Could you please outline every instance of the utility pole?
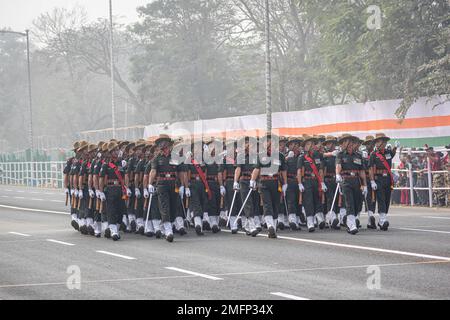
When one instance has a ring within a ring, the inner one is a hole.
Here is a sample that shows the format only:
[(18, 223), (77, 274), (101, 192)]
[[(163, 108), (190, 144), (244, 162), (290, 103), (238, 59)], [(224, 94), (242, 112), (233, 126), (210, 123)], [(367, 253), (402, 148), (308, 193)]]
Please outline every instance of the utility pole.
[(266, 126), (267, 134), (270, 134), (272, 130), (272, 106), (271, 83), (271, 66), (270, 43), (270, 29), (269, 0), (265, 0), (265, 20), (266, 50), (266, 119), (267, 123)]
[(115, 91), (114, 70), (114, 65), (113, 44), (113, 29), (112, 0), (109, 0), (109, 7), (110, 29), (110, 51), (111, 81), (111, 101), (112, 123), (112, 131), (113, 137), (115, 140), (116, 136), (116, 129), (115, 108)]

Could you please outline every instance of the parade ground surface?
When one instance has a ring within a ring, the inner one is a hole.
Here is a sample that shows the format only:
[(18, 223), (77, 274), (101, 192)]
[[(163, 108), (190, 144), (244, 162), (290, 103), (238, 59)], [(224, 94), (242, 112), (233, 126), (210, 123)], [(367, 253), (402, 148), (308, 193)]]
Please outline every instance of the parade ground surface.
[[(191, 228), (186, 236), (175, 235), (174, 243), (127, 233), (117, 242), (103, 238), (82, 235), (70, 227), (70, 219), (61, 190), (39, 189), (0, 185), (0, 299), (211, 299), (215, 300), (286, 299), (450, 299), (450, 209), (393, 208), (390, 217), (391, 228), (386, 232), (366, 229), (367, 215), (362, 215), (362, 228), (356, 236), (349, 235), (346, 231), (324, 230), (309, 233), (305, 231), (279, 231), (277, 239), (268, 239), (265, 230), (256, 239), (241, 233), (234, 235), (226, 231), (215, 234), (206, 231), (204, 236), (199, 238)], [(79, 276), (81, 287), (74, 285), (73, 275)]]

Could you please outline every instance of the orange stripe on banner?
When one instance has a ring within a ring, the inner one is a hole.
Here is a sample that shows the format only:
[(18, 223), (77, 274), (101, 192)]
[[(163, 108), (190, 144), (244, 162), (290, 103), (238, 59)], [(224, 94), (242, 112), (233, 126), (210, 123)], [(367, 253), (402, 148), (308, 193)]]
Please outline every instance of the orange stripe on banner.
[[(289, 136), (305, 134), (324, 134), (336, 132), (370, 131), (387, 130), (413, 129), (442, 126), (450, 126), (450, 115), (446, 116), (441, 116), (414, 118), (406, 119), (401, 122), (398, 120), (392, 119), (352, 122), (339, 123), (313, 126), (309, 127), (283, 128), (274, 128), (273, 132), (279, 135), (284, 135)], [(245, 136), (261, 136), (265, 134), (265, 130), (255, 129), (248, 130), (235, 130), (227, 132), (227, 137), (231, 138), (232, 137), (239, 138)], [(207, 137), (211, 136), (220, 137), (225, 137), (225, 132), (221, 131), (216, 132), (206, 133), (202, 135)]]

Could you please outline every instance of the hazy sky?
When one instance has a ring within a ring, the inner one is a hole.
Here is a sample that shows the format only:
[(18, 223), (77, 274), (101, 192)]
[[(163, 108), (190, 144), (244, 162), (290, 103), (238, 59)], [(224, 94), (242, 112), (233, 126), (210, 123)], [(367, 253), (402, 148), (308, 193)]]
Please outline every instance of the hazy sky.
[[(109, 12), (109, 0), (0, 0), (0, 28), (10, 27), (12, 30), (21, 31), (31, 27), (33, 20), (42, 13), (50, 11), (55, 7), (60, 7), (71, 8), (77, 4), (86, 8), (90, 20), (94, 20), (100, 17), (108, 18)], [(136, 7), (149, 3), (152, 0), (113, 0), (113, 15), (121, 17), (120, 22), (129, 22), (137, 20)]]

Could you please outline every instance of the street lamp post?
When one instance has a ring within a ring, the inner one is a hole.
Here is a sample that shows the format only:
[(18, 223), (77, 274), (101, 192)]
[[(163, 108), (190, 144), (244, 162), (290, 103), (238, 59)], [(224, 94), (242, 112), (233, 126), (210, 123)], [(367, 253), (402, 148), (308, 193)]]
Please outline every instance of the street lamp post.
[(32, 94), (31, 79), (30, 56), (29, 34), (29, 30), (26, 30), (25, 33), (13, 31), (5, 30), (0, 30), (0, 33), (5, 34), (14, 34), (26, 37), (27, 53), (27, 65), (28, 83), (28, 87), (29, 109), (29, 115), (30, 119), (29, 126), (29, 146), (31, 150), (31, 155), (32, 159), (31, 159), (33, 162), (33, 154), (34, 146), (33, 131), (32, 108)]

